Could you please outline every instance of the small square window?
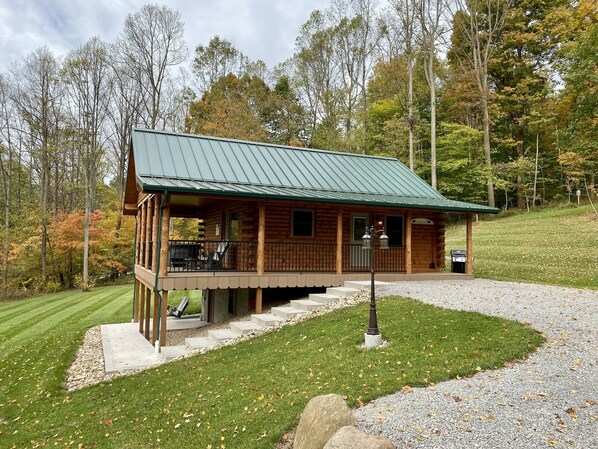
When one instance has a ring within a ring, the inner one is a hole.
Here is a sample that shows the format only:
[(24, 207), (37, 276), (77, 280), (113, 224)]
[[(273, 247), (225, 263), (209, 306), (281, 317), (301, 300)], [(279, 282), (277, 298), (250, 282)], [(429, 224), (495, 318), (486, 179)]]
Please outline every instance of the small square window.
[(314, 237), (314, 214), (313, 210), (293, 210), (292, 213), (292, 237)]

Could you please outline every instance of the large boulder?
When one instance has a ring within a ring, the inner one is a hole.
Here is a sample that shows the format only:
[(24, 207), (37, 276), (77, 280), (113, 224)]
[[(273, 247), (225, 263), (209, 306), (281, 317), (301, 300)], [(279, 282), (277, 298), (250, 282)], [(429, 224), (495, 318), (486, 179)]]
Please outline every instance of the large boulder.
[(323, 449), (330, 438), (341, 428), (345, 426), (352, 426), (356, 424), (355, 418), (353, 416), (350, 409), (342, 397), (336, 394), (329, 394), (312, 398), (308, 403), (303, 412), (296, 432), (293, 449)]
[(324, 447), (324, 449), (396, 449), (395, 445), (386, 437), (372, 435), (361, 431), (353, 426), (345, 426), (338, 430), (327, 443)]

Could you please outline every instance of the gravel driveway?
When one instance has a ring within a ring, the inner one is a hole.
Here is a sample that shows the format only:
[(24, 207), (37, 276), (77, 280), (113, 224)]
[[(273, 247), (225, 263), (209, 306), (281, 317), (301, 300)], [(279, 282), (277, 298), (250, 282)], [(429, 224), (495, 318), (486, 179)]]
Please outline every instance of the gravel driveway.
[(400, 448), (538, 448), (549, 447), (598, 448), (598, 291), (593, 291), (529, 284), (483, 280), (460, 281), (405, 282), (379, 288), (379, 295), (397, 294), (448, 308), (474, 311), (528, 323), (545, 334), (548, 342), (526, 360), (501, 370), (478, 373), (472, 378), (448, 381), (429, 388), (418, 388), (385, 397), (356, 410), (354, 414), (363, 430), (388, 436)]

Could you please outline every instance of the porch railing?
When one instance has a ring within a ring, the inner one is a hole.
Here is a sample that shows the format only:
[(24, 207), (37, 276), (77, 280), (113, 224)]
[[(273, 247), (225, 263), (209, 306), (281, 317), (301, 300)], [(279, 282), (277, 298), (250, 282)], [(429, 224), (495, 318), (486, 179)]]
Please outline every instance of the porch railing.
[[(169, 248), (168, 272), (234, 271), (241, 272), (257, 272), (257, 241), (215, 241), (171, 240)], [(266, 242), (264, 249), (264, 272), (336, 272), (336, 259), (337, 243), (288, 242)], [(375, 245), (375, 270), (382, 272), (405, 272), (405, 247), (392, 247), (384, 251)], [(342, 272), (369, 272), (369, 251), (363, 250), (360, 244), (343, 244), (342, 253)]]

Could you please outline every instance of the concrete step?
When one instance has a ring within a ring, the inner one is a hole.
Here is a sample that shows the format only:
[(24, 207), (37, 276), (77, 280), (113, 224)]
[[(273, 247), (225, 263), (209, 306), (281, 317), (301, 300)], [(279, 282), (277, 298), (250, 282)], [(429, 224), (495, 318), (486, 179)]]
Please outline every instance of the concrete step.
[(230, 327), (233, 332), (239, 335), (245, 335), (249, 334), (254, 331), (263, 327), (251, 321), (238, 321), (236, 322), (231, 322)]
[(178, 345), (176, 346), (165, 346), (161, 348), (161, 353), (162, 359), (166, 362), (174, 359), (181, 356), (186, 355), (190, 352), (188, 345)]
[(325, 293), (342, 297), (347, 297), (352, 295), (360, 291), (360, 290), (356, 288), (344, 287), (328, 287)]
[(315, 310), (323, 306), (325, 304), (308, 299), (304, 299), (302, 300), (291, 300), (290, 302), (290, 306), (294, 308), (306, 311), (306, 312)]
[(213, 347), (217, 345), (211, 338), (207, 337), (198, 337), (196, 338), (186, 338), (185, 341), (188, 348), (194, 350)]
[[(364, 290), (370, 290), (371, 288), (371, 281), (367, 280), (363, 280), (365, 281), (345, 281), (344, 283), (344, 287), (355, 288), (355, 289)], [(375, 281), (375, 286), (377, 287), (391, 284), (392, 283), (380, 281)]]
[(212, 339), (215, 343), (222, 343), (233, 338), (238, 337), (238, 334), (234, 332), (230, 329), (216, 329), (214, 330), (208, 330), (208, 337)]
[(283, 319), (289, 319), (297, 315), (307, 313), (307, 311), (288, 306), (283, 306), (279, 307), (272, 307), (271, 312), (274, 315)]
[(322, 304), (328, 304), (337, 302), (341, 300), (341, 297), (336, 295), (332, 295), (327, 293), (311, 293), (313, 294), (309, 294), (309, 300), (310, 300), (321, 303)]
[(251, 314), (251, 321), (257, 325), (265, 327), (270, 326), (283, 320), (281, 318), (272, 314)]

